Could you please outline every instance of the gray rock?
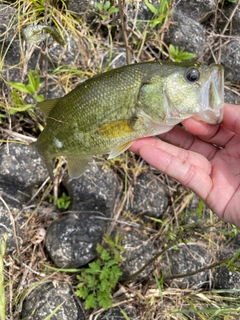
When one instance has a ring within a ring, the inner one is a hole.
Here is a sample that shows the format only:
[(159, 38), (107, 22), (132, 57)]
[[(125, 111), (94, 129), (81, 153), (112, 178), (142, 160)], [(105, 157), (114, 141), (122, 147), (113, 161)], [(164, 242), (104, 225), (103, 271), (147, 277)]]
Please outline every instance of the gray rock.
[[(137, 25), (139, 29), (142, 29), (142, 27), (146, 26), (146, 23), (154, 18), (154, 15), (149, 9), (145, 3), (145, 1), (139, 1), (133, 0), (133, 1), (126, 3), (126, 15), (129, 21), (130, 25), (135, 19), (135, 23), (137, 20)], [(150, 1), (154, 6), (157, 9), (159, 5), (160, 0)]]
[(213, 276), (214, 280), (214, 288), (217, 289), (221, 289), (232, 290), (232, 292), (228, 292), (229, 295), (240, 296), (240, 291), (235, 291), (236, 289), (240, 290), (240, 272), (238, 271), (233, 272), (231, 269), (225, 266), (220, 266), (222, 267), (217, 267), (215, 271)]
[(13, 143), (8, 143), (10, 144), (5, 144), (0, 147), (0, 187), (3, 186), (5, 193), (7, 189), (9, 194), (12, 194), (16, 198), (22, 198), (22, 193), (31, 190), (35, 185), (39, 185), (44, 182), (48, 175), (47, 171), (43, 162), (36, 151), (31, 147), (24, 145)]
[[(102, 56), (101, 67), (103, 68), (107, 68), (105, 67), (109, 66), (114, 69), (120, 67), (127, 65), (126, 54), (126, 49), (122, 48), (115, 48), (117, 49), (113, 49), (112, 55), (112, 59), (110, 62), (109, 59), (110, 55), (108, 51), (103, 52)], [(131, 63), (134, 63), (134, 60), (131, 54), (130, 59), (131, 59)]]
[(116, 174), (110, 169), (102, 169), (102, 167), (95, 162), (87, 167), (83, 174), (77, 179), (66, 178), (63, 183), (67, 190), (72, 200), (70, 210), (75, 211), (99, 211), (108, 216), (112, 215), (114, 206), (117, 198), (121, 195), (122, 186)]
[[(201, 268), (205, 267), (210, 263), (211, 259), (211, 255), (207, 247), (201, 244), (195, 243), (189, 243), (186, 245), (182, 243), (177, 249), (175, 248), (168, 250), (166, 254), (161, 261), (161, 272), (164, 272), (165, 278), (173, 276), (180, 274), (187, 274), (195, 271)], [(208, 270), (197, 273), (197, 274), (171, 280), (166, 280), (166, 282), (170, 284), (171, 287), (188, 288), (198, 289), (205, 285), (208, 280)]]
[(155, 175), (151, 173), (146, 173), (138, 176), (137, 179), (136, 184), (134, 187), (133, 201), (130, 209), (133, 213), (139, 214), (143, 214), (148, 216), (157, 218), (162, 217), (167, 208), (168, 204), (168, 191), (166, 185)]
[(135, 320), (140, 319), (135, 308), (127, 305), (122, 305), (115, 307), (111, 308), (108, 310), (96, 315), (96, 317), (93, 316), (92, 320), (122, 320), (126, 319), (123, 314), (122, 311), (123, 310), (126, 314), (130, 320)]
[[(240, 296), (240, 291), (235, 291), (236, 289), (240, 290), (240, 271), (235, 270), (234, 272), (231, 266), (225, 266), (223, 265), (216, 268), (213, 274), (214, 284), (214, 288), (219, 289), (220, 289), (232, 290), (232, 292), (228, 292), (229, 295)], [(222, 249), (216, 253), (216, 257), (218, 261), (224, 260), (224, 259), (233, 257), (237, 252), (239, 250), (240, 238), (240, 232), (238, 232), (232, 240), (227, 246), (225, 240), (223, 243)], [(233, 262), (239, 269), (240, 267), (240, 263), (237, 258), (237, 260)]]
[[(14, 219), (19, 213), (20, 211), (20, 207), (21, 207), (19, 202), (10, 196), (11, 198), (9, 202), (9, 195), (5, 193), (1, 193), (1, 199), (3, 199), (4, 203), (0, 200), (0, 240), (5, 232), (8, 236), (6, 244), (6, 253), (8, 254), (17, 248), (17, 243), (18, 241), (19, 245), (23, 242), (22, 235), (20, 232), (19, 223), (18, 225), (18, 220)], [(5, 205), (6, 203), (7, 207)], [(15, 201), (15, 206), (14, 204)]]
[(239, 248), (240, 246), (240, 232), (238, 232), (235, 236), (232, 242), (233, 242), (233, 245), (237, 245), (235, 246)]
[[(16, 25), (16, 21), (15, 21), (11, 18), (17, 13), (17, 9), (11, 6), (4, 4), (0, 4), (1, 19), (0, 30), (0, 42), (2, 45), (3, 43), (5, 47), (10, 44), (12, 38), (14, 33), (14, 28), (11, 28)], [(5, 31), (9, 28), (8, 32)]]
[[(186, 206), (183, 213), (179, 217), (184, 224), (193, 224), (204, 225), (205, 221), (208, 221), (210, 214), (210, 209), (203, 203), (200, 204), (200, 198), (195, 194), (193, 194), (192, 198)], [(191, 194), (188, 195), (191, 196)]]
[(237, 84), (239, 83), (240, 65), (240, 41), (238, 40), (233, 40), (229, 42), (228, 41), (222, 46), (221, 57), (221, 63), (223, 64), (225, 71), (225, 80), (227, 80), (233, 83)]
[(104, 222), (96, 218), (96, 214), (89, 212), (73, 212), (75, 213), (70, 213), (60, 219), (53, 222), (49, 227), (46, 234), (45, 243), (46, 250), (56, 266), (62, 268), (75, 268), (85, 265), (96, 257), (96, 244), (101, 242), (104, 231)]
[[(88, 10), (90, 11), (95, 9), (96, 11), (95, 3), (98, 1), (94, 0), (67, 0), (67, 3), (68, 9), (78, 15), (85, 15)], [(101, 4), (102, 0), (101, 0), (97, 2), (100, 2)]]
[[(231, 3), (225, 0), (223, 8), (219, 11), (219, 15), (217, 23), (217, 27), (219, 32), (221, 33), (227, 24), (229, 25), (228, 26), (225, 32), (225, 34), (229, 35), (230, 34), (234, 36), (234, 35), (239, 37), (240, 33), (240, 23), (239, 25), (240, 17), (240, 9), (239, 4), (235, 3)], [(230, 23), (228, 23), (230, 18), (234, 10), (236, 11), (235, 12), (231, 19)], [(235, 8), (238, 4), (238, 8), (235, 10)]]
[(32, 190), (36, 185), (40, 185), (48, 176), (47, 170), (46, 170), (42, 161), (33, 149), (20, 144), (10, 143), (0, 146), (0, 193), (1, 197), (0, 206), (0, 234), (7, 232), (8, 236), (6, 253), (8, 253), (16, 249), (16, 241), (20, 244), (24, 241), (22, 232), (20, 234), (20, 226), (23, 221), (22, 215), (19, 215), (24, 201), (29, 200), (27, 197), (27, 193), (31, 194)]
[(164, 39), (167, 44), (171, 44), (192, 53), (195, 53), (198, 58), (202, 55), (205, 43), (205, 34), (204, 27), (200, 23), (193, 19), (187, 16), (179, 10), (175, 10), (172, 17), (172, 24), (170, 24), (169, 29), (165, 34)]
[(195, 20), (202, 22), (209, 18), (209, 16), (217, 10), (217, 5), (218, 1), (216, 0), (178, 0), (176, 3), (176, 7), (177, 9), (182, 11), (186, 15)]
[[(225, 102), (228, 103), (233, 104), (240, 105), (240, 91), (238, 94), (231, 91), (232, 90), (226, 90), (225, 88)], [(237, 92), (237, 89), (234, 90)]]
[(65, 41), (67, 45), (63, 46), (62, 46), (56, 42), (53, 42), (49, 47), (48, 52), (50, 59), (51, 63), (55, 63), (55, 65), (63, 65), (74, 66), (78, 65), (78, 66), (82, 65), (84, 58), (88, 58), (83, 56), (84, 48), (79, 49), (79, 40), (75, 38), (70, 34), (65, 35)]
[[(129, 230), (127, 231), (121, 230), (121, 234), (125, 236), (122, 242), (122, 246), (127, 250), (122, 254), (123, 258), (123, 264), (121, 267), (122, 273), (121, 280), (124, 281), (137, 272), (149, 262), (153, 257), (155, 251), (153, 245), (149, 240), (146, 234), (140, 231), (134, 230)], [(153, 269), (153, 264), (148, 265), (141, 273), (137, 275), (134, 279), (135, 280), (139, 281), (144, 279), (150, 274)]]
[[(22, 310), (21, 319), (36, 320), (44, 320), (49, 317), (51, 313), (55, 313), (51, 316), (51, 320), (84, 320), (85, 318), (84, 313), (81, 307), (79, 302), (74, 299), (73, 293), (69, 284), (60, 282), (56, 283), (51, 282), (47, 282), (42, 285), (36, 286), (30, 294), (26, 297), (24, 301)], [(62, 306), (59, 308), (60, 304)], [(59, 309), (56, 311), (57, 307)]]

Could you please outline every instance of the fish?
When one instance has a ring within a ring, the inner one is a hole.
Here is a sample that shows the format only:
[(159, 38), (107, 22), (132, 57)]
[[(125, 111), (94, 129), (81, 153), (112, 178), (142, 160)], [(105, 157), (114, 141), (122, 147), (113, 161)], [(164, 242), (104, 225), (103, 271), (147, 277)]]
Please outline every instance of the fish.
[(44, 101), (37, 104), (46, 117), (46, 126), (39, 136), (34, 146), (45, 162), (50, 175), (53, 180), (53, 158), (59, 156), (65, 156), (68, 163), (68, 172), (71, 178), (77, 178), (83, 173), (91, 157), (96, 154), (109, 154), (108, 159), (114, 158), (128, 149), (136, 139), (151, 136), (155, 136), (167, 132), (182, 121), (191, 117), (212, 124), (219, 124), (223, 118), (224, 92), (224, 68), (218, 64), (205, 65), (199, 62), (186, 62), (182, 63), (168, 62), (143, 62), (120, 67), (97, 75), (83, 82), (70, 92), (62, 97)]

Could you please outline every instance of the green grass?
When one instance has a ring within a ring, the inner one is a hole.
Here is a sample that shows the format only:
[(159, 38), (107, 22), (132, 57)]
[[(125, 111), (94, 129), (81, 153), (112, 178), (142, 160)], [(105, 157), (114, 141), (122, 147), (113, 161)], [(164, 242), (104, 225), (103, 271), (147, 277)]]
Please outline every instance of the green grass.
[(4, 261), (3, 261), (6, 248), (6, 242), (8, 237), (7, 234), (3, 234), (3, 235), (0, 239), (0, 320), (5, 320), (5, 302), (6, 300), (5, 295), (5, 291), (4, 286), (5, 288), (4, 279)]

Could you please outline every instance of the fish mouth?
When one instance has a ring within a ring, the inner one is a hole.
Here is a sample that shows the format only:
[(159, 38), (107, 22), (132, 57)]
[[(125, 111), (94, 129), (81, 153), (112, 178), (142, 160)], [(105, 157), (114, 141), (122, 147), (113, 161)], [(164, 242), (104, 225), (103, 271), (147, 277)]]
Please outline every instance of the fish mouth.
[(204, 84), (202, 88), (201, 101), (201, 111), (193, 117), (196, 119), (212, 124), (218, 124), (222, 122), (223, 118), (224, 94), (224, 71), (223, 66), (216, 64), (211, 64), (210, 66), (211, 70), (211, 74), (208, 81)]

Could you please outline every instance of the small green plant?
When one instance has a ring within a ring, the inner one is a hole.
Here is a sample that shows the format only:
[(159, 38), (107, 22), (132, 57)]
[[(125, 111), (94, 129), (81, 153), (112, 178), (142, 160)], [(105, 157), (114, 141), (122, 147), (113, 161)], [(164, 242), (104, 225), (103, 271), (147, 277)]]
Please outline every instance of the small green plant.
[(31, 69), (28, 73), (28, 82), (29, 83), (25, 84), (18, 82), (7, 82), (7, 84), (11, 87), (12, 91), (12, 101), (13, 105), (8, 111), (9, 114), (14, 114), (18, 112), (21, 112), (26, 111), (36, 105), (25, 102), (26, 95), (31, 95), (37, 102), (41, 102), (44, 98), (42, 94), (38, 94), (38, 92), (40, 88), (40, 78), (39, 74), (37, 70), (33, 71)]
[[(64, 210), (68, 209), (69, 206), (71, 202), (71, 200), (70, 196), (68, 196), (63, 192), (61, 197), (58, 198), (54, 203), (58, 208), (59, 209), (66, 209)], [(53, 195), (49, 195), (49, 201), (52, 203), (54, 201), (54, 197)]]
[(110, 19), (110, 16), (111, 14), (119, 12), (119, 9), (111, 5), (110, 1), (107, 1), (103, 4), (99, 2), (96, 2), (96, 7), (98, 8), (99, 12), (100, 13), (97, 13), (101, 18), (104, 21), (106, 21)]
[(156, 7), (151, 3), (147, 0), (145, 0), (145, 3), (149, 10), (153, 13), (154, 17), (153, 18), (150, 22), (150, 25), (149, 23), (150, 28), (153, 28), (157, 26), (161, 26), (165, 24), (166, 20), (167, 21), (170, 14), (170, 5), (172, 1), (173, 0), (164, 0), (160, 1), (158, 7)]
[(99, 306), (105, 309), (107, 309), (112, 306), (112, 296), (111, 294), (113, 289), (116, 285), (119, 279), (122, 274), (120, 267), (122, 260), (121, 253), (126, 250), (121, 246), (121, 242), (124, 237), (117, 234), (113, 241), (109, 235), (104, 235), (104, 245), (98, 244), (96, 249), (99, 256), (97, 260), (89, 264), (89, 267), (83, 270), (77, 277), (79, 281), (78, 285), (78, 289), (76, 293), (80, 298), (84, 299), (86, 303), (85, 306), (86, 309), (95, 308)]
[(195, 58), (196, 55), (193, 53), (189, 53), (191, 52), (184, 51), (184, 49), (180, 49), (178, 46), (174, 46), (170, 44), (169, 47), (169, 52), (170, 56), (174, 61), (178, 62), (187, 61), (192, 59)]

